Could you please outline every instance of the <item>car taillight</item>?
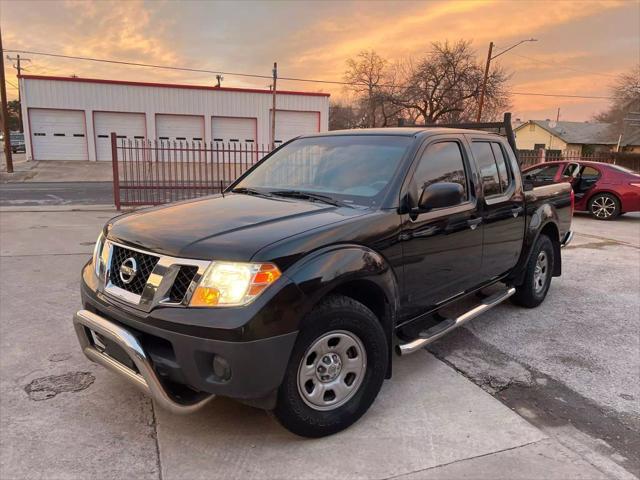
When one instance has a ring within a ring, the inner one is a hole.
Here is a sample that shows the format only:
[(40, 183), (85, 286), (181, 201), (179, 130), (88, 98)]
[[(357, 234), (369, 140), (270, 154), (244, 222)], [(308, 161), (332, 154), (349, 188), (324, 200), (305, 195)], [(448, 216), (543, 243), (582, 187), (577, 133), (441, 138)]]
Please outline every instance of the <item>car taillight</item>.
[(571, 208), (571, 209), (572, 216), (575, 208), (575, 193), (573, 189), (572, 189), (570, 194)]

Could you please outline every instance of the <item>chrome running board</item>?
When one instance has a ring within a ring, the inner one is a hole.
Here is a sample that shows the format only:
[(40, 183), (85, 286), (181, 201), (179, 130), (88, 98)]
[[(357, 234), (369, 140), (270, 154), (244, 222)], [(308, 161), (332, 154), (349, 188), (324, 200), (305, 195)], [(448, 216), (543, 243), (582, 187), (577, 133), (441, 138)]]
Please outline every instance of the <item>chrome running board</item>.
[(398, 354), (405, 355), (413, 353), (440, 338), (452, 330), (460, 326), (494, 307), (515, 294), (516, 289), (512, 287), (505, 291), (497, 293), (487, 298), (479, 305), (466, 312), (454, 319), (450, 319), (444, 320), (433, 327), (420, 333), (418, 338), (407, 343), (397, 345), (396, 350)]
[[(139, 342), (131, 332), (105, 318), (86, 310), (80, 310), (73, 317), (74, 327), (84, 354), (92, 361), (98, 363), (128, 380), (145, 393), (150, 396), (162, 407), (174, 413), (181, 414), (188, 414), (200, 409), (215, 396), (210, 395), (193, 403), (185, 404), (175, 401), (163, 386), (155, 372), (147, 355)], [(96, 348), (87, 329), (97, 333), (117, 344), (126, 353), (136, 366), (137, 372)]]

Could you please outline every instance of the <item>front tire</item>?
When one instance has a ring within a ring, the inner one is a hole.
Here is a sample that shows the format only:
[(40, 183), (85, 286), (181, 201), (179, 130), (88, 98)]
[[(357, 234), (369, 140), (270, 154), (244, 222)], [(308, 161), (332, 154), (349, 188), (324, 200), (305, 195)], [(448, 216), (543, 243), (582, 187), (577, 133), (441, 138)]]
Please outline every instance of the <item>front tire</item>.
[(318, 305), (305, 319), (290, 359), (283, 382), (279, 389), (277, 405), (274, 412), (276, 417), (285, 428), (298, 435), (306, 437), (321, 437), (339, 432), (357, 421), (368, 409), (375, 399), (382, 385), (387, 367), (388, 349), (386, 338), (379, 320), (367, 307), (348, 297), (340, 296), (331, 296)]
[(589, 210), (593, 217), (599, 220), (612, 220), (618, 217), (621, 212), (621, 208), (619, 200), (614, 195), (606, 193), (602, 193), (594, 196), (589, 202)]
[(524, 281), (521, 285), (516, 287), (516, 292), (512, 298), (513, 302), (518, 305), (530, 308), (536, 307), (542, 303), (546, 297), (550, 284), (554, 269), (555, 260), (554, 249), (551, 239), (542, 233), (537, 239), (530, 258), (527, 264)]

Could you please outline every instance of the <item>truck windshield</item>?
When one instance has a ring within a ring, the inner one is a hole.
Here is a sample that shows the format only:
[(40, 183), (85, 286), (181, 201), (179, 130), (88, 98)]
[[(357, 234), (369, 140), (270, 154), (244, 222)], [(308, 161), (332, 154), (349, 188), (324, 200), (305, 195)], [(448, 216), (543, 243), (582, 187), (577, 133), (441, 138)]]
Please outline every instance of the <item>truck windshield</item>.
[(383, 193), (392, 178), (401, 158), (412, 141), (411, 137), (384, 135), (345, 135), (341, 136), (311, 137), (298, 139), (284, 146), (261, 164), (235, 186), (234, 190), (250, 189), (254, 191), (273, 192), (291, 191), (323, 194), (346, 202), (369, 205), (374, 204)]

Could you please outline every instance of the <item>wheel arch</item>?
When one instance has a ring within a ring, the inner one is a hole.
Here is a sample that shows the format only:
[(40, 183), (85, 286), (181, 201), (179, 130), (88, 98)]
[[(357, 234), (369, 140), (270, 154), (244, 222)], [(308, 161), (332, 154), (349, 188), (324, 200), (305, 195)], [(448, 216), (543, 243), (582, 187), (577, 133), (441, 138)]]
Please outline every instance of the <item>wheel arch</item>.
[(622, 205), (622, 200), (619, 194), (609, 189), (600, 189), (587, 197), (585, 204), (586, 208), (590, 213), (590, 204), (593, 198), (601, 194), (608, 194), (613, 196), (618, 202), (620, 208), (620, 212), (623, 212)]
[(356, 245), (345, 245), (324, 249), (299, 264), (289, 276), (308, 299), (304, 303), (304, 310), (299, 313), (301, 319), (323, 300), (332, 295), (341, 295), (351, 298), (369, 308), (379, 320), (385, 333), (389, 350), (386, 378), (390, 378), (396, 317), (398, 294), (398, 283), (393, 270), (383, 256), (367, 247)]

